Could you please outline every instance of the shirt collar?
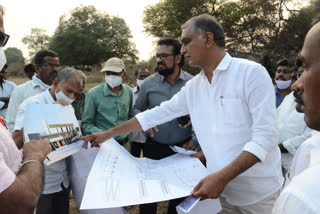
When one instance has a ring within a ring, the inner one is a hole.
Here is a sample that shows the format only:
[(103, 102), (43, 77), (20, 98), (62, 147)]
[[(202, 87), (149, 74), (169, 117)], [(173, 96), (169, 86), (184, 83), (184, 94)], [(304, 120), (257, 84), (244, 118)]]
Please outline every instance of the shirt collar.
[(104, 96), (110, 96), (108, 95), (115, 96), (121, 96), (123, 92), (123, 87), (121, 83), (121, 88), (118, 94), (116, 94), (110, 90), (107, 84), (108, 83), (104, 83), (104, 94), (103, 92)]
[(55, 101), (51, 94), (50, 93), (48, 88), (47, 90), (43, 92), (43, 95), (45, 100), (47, 104), (53, 104)]
[(281, 95), (282, 96), (280, 92), (278, 87), (275, 87), (275, 92), (277, 95)]
[(138, 91), (137, 86), (133, 88), (133, 93), (138, 93)]
[(42, 89), (45, 90), (50, 88), (52, 86), (50, 86), (46, 84), (35, 75), (32, 77), (32, 86), (34, 87), (38, 86)]
[(226, 52), (225, 56), (223, 58), (218, 65), (215, 70), (218, 71), (226, 71), (228, 68), (231, 62), (232, 57)]

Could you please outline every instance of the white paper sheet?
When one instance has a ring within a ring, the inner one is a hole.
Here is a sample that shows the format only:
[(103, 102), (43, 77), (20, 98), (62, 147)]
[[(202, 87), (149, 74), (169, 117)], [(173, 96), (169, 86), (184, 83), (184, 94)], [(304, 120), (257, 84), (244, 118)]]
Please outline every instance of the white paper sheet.
[(53, 163), (63, 159), (81, 150), (84, 141), (76, 140), (78, 137), (82, 136), (81, 132), (80, 127), (74, 113), (74, 109), (70, 106), (65, 106), (58, 104), (32, 104), (27, 107), (25, 115), (24, 122), (24, 136), (25, 142), (29, 142), (31, 140), (49, 140), (52, 147), (52, 151), (48, 155), (44, 162), (45, 164), (49, 165)]
[(182, 154), (189, 155), (195, 154), (198, 152), (191, 150), (187, 150), (183, 148), (176, 146), (170, 146), (170, 147), (174, 152)]
[(197, 158), (193, 158), (185, 155), (177, 154), (161, 160), (153, 160), (145, 158), (135, 158), (129, 153), (112, 138), (102, 145), (91, 170), (89, 175), (80, 209), (96, 209), (118, 207), (161, 201), (188, 196), (198, 182), (203, 178), (210, 173)]

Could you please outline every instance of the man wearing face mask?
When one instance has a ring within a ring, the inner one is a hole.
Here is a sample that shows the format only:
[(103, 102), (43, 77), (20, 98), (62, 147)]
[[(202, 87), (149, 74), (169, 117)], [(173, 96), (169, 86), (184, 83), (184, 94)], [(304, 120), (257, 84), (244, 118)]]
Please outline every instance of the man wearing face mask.
[(278, 108), (282, 102), (285, 96), (289, 94), (291, 92), (291, 88), (290, 87), (292, 83), (291, 80), (291, 72), (289, 62), (287, 59), (281, 59), (277, 64), (277, 68), (275, 76), (275, 80), (277, 87), (275, 88), (276, 100), (276, 107)]
[[(180, 53), (181, 43), (175, 39), (167, 38), (169, 39), (162, 39), (158, 41), (158, 45), (156, 50), (157, 72), (146, 79), (140, 89), (137, 99), (133, 108), (133, 111), (135, 115), (148, 109), (151, 109), (165, 101), (170, 100), (175, 94), (179, 92), (184, 85), (193, 77), (181, 69), (184, 63), (184, 58)], [(192, 130), (191, 126), (184, 128), (179, 127), (179, 123), (177, 119), (175, 119), (158, 126), (155, 131), (149, 130), (149, 134), (144, 145), (143, 152), (144, 157), (155, 159), (161, 159), (170, 156), (176, 153), (169, 147), (173, 145), (180, 145), (180, 146), (192, 139)], [(157, 211), (157, 203), (146, 204), (140, 205), (140, 214), (155, 214)], [(181, 201), (181, 199), (170, 200), (167, 214), (177, 213), (175, 208)]]
[[(71, 103), (75, 100), (76, 96), (80, 91), (82, 87), (82, 78), (77, 70), (71, 68), (67, 68), (58, 73), (57, 79), (53, 80), (52, 88), (49, 89), (35, 96), (26, 99), (19, 107), (17, 114), (17, 118), (15, 122), (14, 135), (20, 135), (19, 139), (22, 139), (23, 132), (25, 112), (29, 104), (61, 104), (68, 108), (72, 108)], [(37, 207), (36, 214), (69, 214), (69, 192), (70, 194), (69, 178), (66, 161), (67, 160), (63, 159), (50, 165), (44, 165), (44, 186)], [(17, 145), (23, 145), (23, 142), (16, 142)]]
[[(104, 75), (106, 83), (100, 85), (94, 88), (90, 89), (86, 96), (85, 108), (82, 120), (82, 129), (85, 134), (90, 134), (104, 130), (107, 130), (116, 126), (126, 121), (132, 117), (131, 113), (132, 105), (132, 92), (130, 87), (122, 82), (127, 73), (123, 61), (118, 58), (114, 57), (109, 59), (105, 62), (101, 71)], [(122, 146), (127, 142), (128, 134), (114, 137)]]
[[(140, 132), (136, 132), (132, 133), (131, 139), (131, 143), (130, 150), (131, 154), (136, 157), (140, 157), (141, 151), (143, 151), (143, 146), (146, 140), (146, 136), (144, 132), (142, 131), (138, 131)], [(139, 68), (135, 71), (136, 85), (137, 83), (136, 87), (132, 88), (133, 98), (133, 105), (134, 105), (140, 90), (142, 84), (147, 77), (150, 76), (150, 73), (148, 69), (144, 68)]]
[(21, 103), (28, 98), (36, 95), (47, 90), (52, 84), (53, 80), (57, 77), (59, 65), (59, 61), (58, 54), (52, 51), (48, 50), (41, 50), (36, 54), (35, 59), (35, 67), (37, 74), (32, 77), (32, 80), (28, 81), (23, 84), (16, 87), (12, 94), (10, 99), (6, 116), (6, 119), (9, 130), (12, 132), (15, 124), (16, 117), (16, 113)]

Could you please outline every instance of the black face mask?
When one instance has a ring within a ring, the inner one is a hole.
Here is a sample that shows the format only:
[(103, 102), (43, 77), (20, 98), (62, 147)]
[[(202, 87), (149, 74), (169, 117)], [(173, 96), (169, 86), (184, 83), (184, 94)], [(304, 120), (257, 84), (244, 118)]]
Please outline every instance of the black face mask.
[[(156, 68), (156, 70), (159, 74), (164, 76), (167, 77), (167, 76), (172, 74), (174, 71), (174, 67), (170, 69), (166, 67), (166, 66), (164, 63), (160, 62), (159, 62)], [(164, 68), (159, 68), (159, 65), (161, 65), (165, 66)]]

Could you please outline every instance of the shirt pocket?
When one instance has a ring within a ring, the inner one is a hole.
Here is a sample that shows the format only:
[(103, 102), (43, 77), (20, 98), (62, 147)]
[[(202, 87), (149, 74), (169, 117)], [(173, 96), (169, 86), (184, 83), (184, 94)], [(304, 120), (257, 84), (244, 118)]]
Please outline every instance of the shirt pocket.
[(223, 115), (224, 121), (224, 125), (228, 127), (232, 127), (237, 128), (244, 126), (248, 121), (246, 120), (246, 116), (247, 112), (244, 111), (244, 107), (242, 102), (241, 99), (235, 98), (223, 98), (221, 102), (222, 102)]

